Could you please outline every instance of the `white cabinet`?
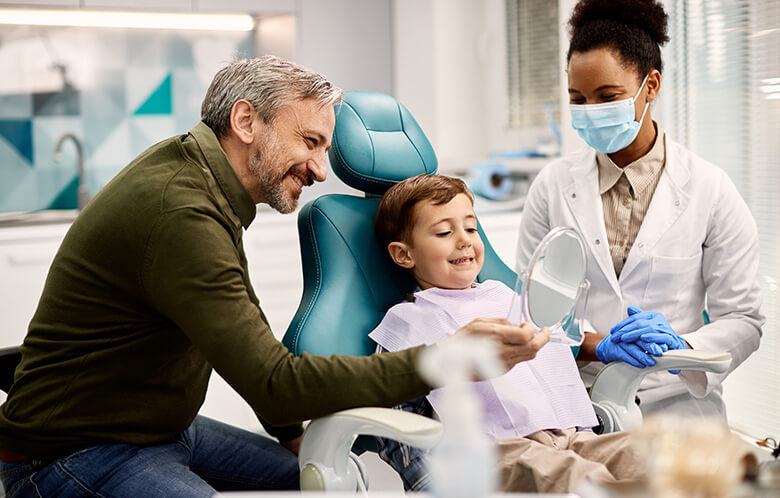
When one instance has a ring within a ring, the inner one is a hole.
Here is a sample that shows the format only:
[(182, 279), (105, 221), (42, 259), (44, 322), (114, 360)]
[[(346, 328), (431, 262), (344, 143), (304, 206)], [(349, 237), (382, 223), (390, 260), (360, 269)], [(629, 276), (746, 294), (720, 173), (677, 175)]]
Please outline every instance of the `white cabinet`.
[(0, 347), (20, 344), (26, 333), (28, 326), (37, 306), (50, 265), (69, 226), (68, 224), (56, 224), (13, 228), (0, 229), (0, 314), (2, 321), (0, 327)]

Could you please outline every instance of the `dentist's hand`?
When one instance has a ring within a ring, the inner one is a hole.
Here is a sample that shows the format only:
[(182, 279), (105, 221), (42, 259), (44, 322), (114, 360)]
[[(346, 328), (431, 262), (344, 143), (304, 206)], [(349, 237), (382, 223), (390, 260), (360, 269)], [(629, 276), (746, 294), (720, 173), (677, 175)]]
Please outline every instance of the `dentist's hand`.
[[(629, 316), (611, 329), (610, 335), (615, 337), (615, 342), (628, 343), (638, 343), (642, 341), (646, 343), (652, 343), (660, 347), (664, 346), (668, 349), (688, 349), (687, 343), (674, 332), (663, 314), (656, 312), (643, 311), (635, 306), (628, 306), (628, 312)], [(669, 372), (677, 374), (680, 370), (673, 370)]]
[(655, 365), (655, 361), (651, 356), (646, 353), (646, 349), (634, 343), (618, 342), (613, 334), (608, 334), (598, 343), (595, 350), (597, 358), (602, 362), (606, 364), (615, 361), (623, 361), (637, 368), (642, 368)]
[(550, 333), (546, 326), (537, 333), (532, 325), (527, 323), (516, 325), (503, 318), (478, 318), (458, 330), (455, 334), (470, 334), (491, 336), (496, 341), (499, 357), (508, 371), (520, 362), (529, 360), (534, 358), (539, 350), (549, 341)]
[(666, 344), (669, 349), (688, 349), (686, 342), (679, 336), (673, 330), (663, 314), (656, 312), (643, 311), (635, 306), (629, 306), (628, 310), (629, 316), (611, 329), (611, 333), (618, 342), (634, 342), (639, 340), (659, 344)]

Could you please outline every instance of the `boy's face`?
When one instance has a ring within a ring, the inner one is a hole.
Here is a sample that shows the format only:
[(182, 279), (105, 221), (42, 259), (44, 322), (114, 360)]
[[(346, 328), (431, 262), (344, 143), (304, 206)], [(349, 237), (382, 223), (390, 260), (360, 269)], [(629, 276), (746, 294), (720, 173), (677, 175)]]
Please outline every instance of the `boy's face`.
[(477, 223), (470, 198), (465, 194), (459, 194), (449, 202), (441, 205), (436, 205), (429, 201), (420, 202), (414, 207), (413, 227), (410, 244), (402, 242), (392, 242), (388, 248), (394, 261), (404, 268), (411, 269), (415, 278), (422, 289), (434, 287), (449, 289), (467, 289), (475, 280), (483, 265), (484, 246), (477, 230)]

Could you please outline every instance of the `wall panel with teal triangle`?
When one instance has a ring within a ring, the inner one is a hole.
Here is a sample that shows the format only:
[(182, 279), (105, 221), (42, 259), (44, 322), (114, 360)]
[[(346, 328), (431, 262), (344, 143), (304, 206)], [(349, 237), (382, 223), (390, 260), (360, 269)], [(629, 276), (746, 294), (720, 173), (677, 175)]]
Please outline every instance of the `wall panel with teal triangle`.
[[(48, 42), (28, 45), (5, 43), (6, 60), (26, 60), (24, 65), (2, 69), (15, 77), (4, 79), (0, 89), (0, 212), (76, 208), (76, 188), (78, 183), (76, 147), (66, 141), (60, 161), (54, 160), (54, 149), (58, 139), (66, 133), (74, 134), (82, 145), (87, 189), (92, 196), (138, 154), (153, 144), (174, 134), (185, 133), (200, 120), (200, 105), (213, 75), (239, 53), (247, 57), (254, 55), (247, 47), (254, 47), (254, 33), (226, 32), (206, 32), (43, 27), (35, 29), (37, 34)], [(14, 40), (29, 37), (29, 28), (25, 26), (0, 25), (0, 40)], [(204, 57), (202, 47), (209, 47), (208, 57)]]

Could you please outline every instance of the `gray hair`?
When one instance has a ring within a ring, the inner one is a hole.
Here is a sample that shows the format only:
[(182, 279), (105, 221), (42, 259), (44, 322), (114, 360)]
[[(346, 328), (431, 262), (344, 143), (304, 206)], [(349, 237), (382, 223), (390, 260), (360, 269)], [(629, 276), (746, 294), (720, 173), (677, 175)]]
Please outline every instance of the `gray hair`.
[(238, 101), (243, 99), (251, 103), (266, 123), (272, 123), (278, 111), (285, 106), (295, 101), (312, 98), (324, 107), (339, 105), (343, 99), (343, 91), (334, 85), (322, 75), (297, 64), (271, 55), (237, 60), (219, 71), (215, 76), (204, 98), (201, 109), (201, 120), (210, 127), (218, 137), (224, 136), (230, 128), (230, 116), (233, 105)]

